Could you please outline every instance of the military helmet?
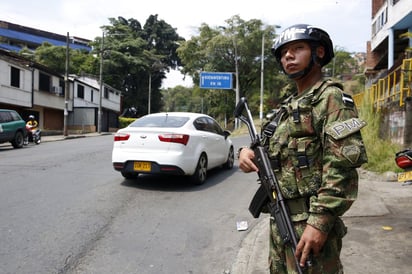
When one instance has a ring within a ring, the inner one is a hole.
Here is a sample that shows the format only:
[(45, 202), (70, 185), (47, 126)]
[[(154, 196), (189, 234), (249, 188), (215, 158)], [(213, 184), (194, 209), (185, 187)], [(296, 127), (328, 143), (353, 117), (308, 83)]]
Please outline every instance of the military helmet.
[(333, 44), (327, 32), (319, 28), (306, 24), (296, 24), (284, 30), (274, 41), (272, 48), (272, 52), (275, 56), (278, 62), (280, 63), (281, 55), (281, 50), (282, 46), (290, 42), (302, 40), (310, 41), (321, 44), (325, 49), (325, 55), (320, 61), (321, 66), (328, 64), (334, 56), (333, 48)]

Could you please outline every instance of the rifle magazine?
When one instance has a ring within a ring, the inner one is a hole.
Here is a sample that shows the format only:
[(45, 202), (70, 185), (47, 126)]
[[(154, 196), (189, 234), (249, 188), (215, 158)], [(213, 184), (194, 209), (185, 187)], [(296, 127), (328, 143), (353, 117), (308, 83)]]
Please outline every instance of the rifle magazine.
[(269, 200), (266, 189), (261, 185), (260, 186), (253, 197), (251, 202), (249, 206), (249, 210), (252, 215), (254, 218), (258, 218), (259, 217), (262, 210), (267, 204), (269, 201)]

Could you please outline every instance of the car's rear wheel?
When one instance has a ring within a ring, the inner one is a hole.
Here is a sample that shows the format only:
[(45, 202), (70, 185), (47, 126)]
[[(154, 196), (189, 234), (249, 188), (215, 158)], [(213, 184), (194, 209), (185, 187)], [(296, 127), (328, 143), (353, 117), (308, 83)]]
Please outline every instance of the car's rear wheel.
[(225, 164), (224, 163), (224, 168), (228, 169), (232, 169), (234, 164), (234, 149), (235, 148), (231, 147), (230, 148), (227, 160)]
[(207, 158), (205, 154), (203, 153), (202, 153), (198, 161), (195, 172), (191, 177), (191, 180), (194, 184), (199, 185), (203, 184), (206, 180), (207, 174)]
[(121, 173), (124, 178), (127, 179), (136, 179), (138, 177), (138, 173), (127, 172), (123, 172), (123, 170)]
[(22, 148), (24, 144), (24, 136), (22, 132), (21, 131), (17, 131), (15, 136), (13, 140), (12, 139), (11, 143), (14, 148)]

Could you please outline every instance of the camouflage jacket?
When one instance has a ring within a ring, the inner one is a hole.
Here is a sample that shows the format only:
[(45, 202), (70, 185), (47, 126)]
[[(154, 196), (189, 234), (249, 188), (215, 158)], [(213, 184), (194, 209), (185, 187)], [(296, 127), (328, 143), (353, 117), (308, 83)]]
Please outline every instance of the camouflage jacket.
[(299, 200), (303, 197), (308, 204), (308, 211), (292, 215), (292, 221), (298, 221), (307, 220), (307, 223), (325, 232), (330, 232), (337, 218), (347, 211), (357, 197), (358, 185), (358, 176), (356, 168), (368, 161), (360, 130), (366, 123), (358, 118), (357, 111), (352, 98), (343, 92), (341, 85), (328, 80), (318, 83), (308, 90), (298, 96), (292, 97), (282, 105), (283, 115), (273, 136), (267, 141), (269, 157), (285, 198), (291, 200)]

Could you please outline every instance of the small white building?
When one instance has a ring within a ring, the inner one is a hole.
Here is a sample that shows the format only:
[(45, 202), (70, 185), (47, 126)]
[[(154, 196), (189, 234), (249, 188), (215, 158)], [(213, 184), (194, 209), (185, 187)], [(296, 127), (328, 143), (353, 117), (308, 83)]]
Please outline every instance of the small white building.
[[(68, 79), (69, 93), (66, 100), (65, 81), (64, 76), (52, 71), (46, 67), (31, 61), (14, 53), (0, 49), (0, 108), (4, 108), (13, 109), (19, 112), (23, 119), (27, 119), (30, 114), (33, 114), (39, 122), (43, 131), (63, 131), (64, 125), (64, 112), (67, 104), (67, 128), (69, 131), (84, 132), (93, 132), (97, 131), (98, 119), (98, 112), (100, 101), (100, 85), (97, 80), (90, 78), (73, 76)], [(111, 131), (117, 128), (121, 105), (121, 92), (107, 85), (103, 84), (103, 93), (101, 102), (102, 114), (102, 131)]]
[(98, 80), (87, 76), (75, 76), (70, 79), (72, 80), (74, 86), (73, 111), (69, 116), (69, 124), (73, 125), (73, 129), (92, 131), (96, 131), (98, 122), (98, 111), (101, 95), (102, 121), (102, 131), (112, 131), (118, 128), (118, 117), (121, 109), (121, 91), (115, 89), (103, 83), (103, 94), (100, 93), (100, 84)]

